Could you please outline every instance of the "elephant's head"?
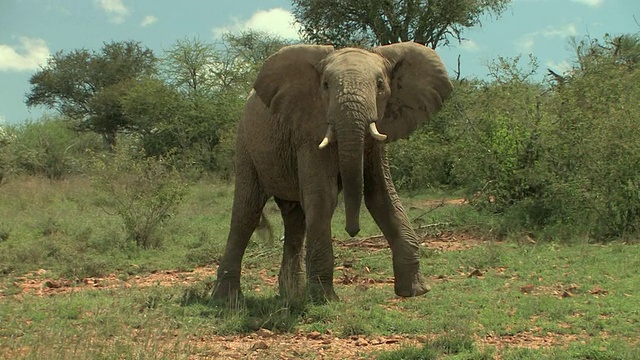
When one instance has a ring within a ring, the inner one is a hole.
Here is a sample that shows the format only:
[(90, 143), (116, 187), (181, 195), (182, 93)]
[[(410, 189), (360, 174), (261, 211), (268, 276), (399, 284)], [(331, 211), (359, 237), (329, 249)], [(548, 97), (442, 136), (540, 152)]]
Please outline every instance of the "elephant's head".
[[(346, 230), (352, 237), (359, 232), (359, 214), (363, 190), (363, 157), (365, 135), (379, 141), (391, 141), (405, 137), (439, 108), (452, 89), (445, 67), (436, 53), (430, 48), (411, 42), (376, 47), (371, 51), (352, 48), (336, 50), (331, 46), (296, 45), (283, 48), (268, 59), (260, 72), (254, 85), (257, 95), (272, 111), (287, 116), (289, 111), (309, 114), (297, 117), (311, 122), (314, 129), (311, 141), (319, 145), (320, 151), (332, 141), (337, 143), (340, 171), (344, 193), (346, 217)], [(325, 125), (319, 128), (315, 117), (320, 117)]]

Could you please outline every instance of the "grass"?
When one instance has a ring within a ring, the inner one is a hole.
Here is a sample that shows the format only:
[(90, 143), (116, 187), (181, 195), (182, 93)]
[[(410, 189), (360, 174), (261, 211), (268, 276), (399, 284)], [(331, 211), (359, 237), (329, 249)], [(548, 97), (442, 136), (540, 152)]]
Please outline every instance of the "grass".
[[(81, 359), (222, 357), (238, 341), (255, 341), (255, 330), (270, 329), (281, 342), (308, 341), (305, 346), (332, 346), (304, 336), (316, 332), (336, 342), (359, 338), (373, 339), (401, 335), (406, 342), (391, 351), (371, 347), (333, 353), (338, 359), (357, 353), (359, 357), (385, 359), (491, 359), (498, 355), (502, 359), (639, 359), (640, 297), (636, 292), (639, 280), (640, 246), (620, 243), (607, 244), (497, 241), (486, 235), (493, 219), (478, 214), (466, 206), (425, 204), (425, 197), (440, 199), (443, 194), (419, 194), (404, 201), (412, 219), (419, 217), (425, 233), (447, 240), (470, 233), (488, 238), (470, 247), (449, 249), (432, 246), (423, 248), (422, 270), (433, 290), (423, 298), (399, 299), (392, 292), (390, 251), (384, 246), (367, 247), (357, 246), (342, 235), (341, 210), (334, 218), (336, 268), (336, 290), (342, 301), (323, 305), (284, 301), (276, 296), (276, 278), (281, 252), (278, 240), (255, 238), (246, 253), (243, 279), (244, 303), (236, 309), (209, 301), (216, 261), (224, 246), (232, 195), (232, 187), (209, 180), (193, 185), (175, 217), (162, 230), (163, 240), (161, 248), (140, 250), (128, 243), (118, 217), (106, 214), (95, 202), (89, 182), (80, 178), (55, 183), (34, 177), (4, 184), (0, 191), (0, 230), (9, 234), (0, 243), (0, 355), (11, 358)], [(65, 278), (71, 286), (51, 296), (40, 296), (47, 279), (54, 281)], [(369, 216), (364, 215), (361, 238), (379, 233)], [(267, 210), (272, 219), (277, 238), (283, 233), (272, 203)], [(110, 284), (97, 289), (81, 284), (89, 276)], [(264, 358), (277, 358), (278, 346), (270, 341)], [(170, 282), (163, 283), (162, 276), (168, 269), (185, 271), (173, 274)], [(304, 352), (297, 357), (314, 358), (313, 352)], [(189, 271), (205, 265), (206, 273)], [(31, 291), (23, 285), (33, 283)]]

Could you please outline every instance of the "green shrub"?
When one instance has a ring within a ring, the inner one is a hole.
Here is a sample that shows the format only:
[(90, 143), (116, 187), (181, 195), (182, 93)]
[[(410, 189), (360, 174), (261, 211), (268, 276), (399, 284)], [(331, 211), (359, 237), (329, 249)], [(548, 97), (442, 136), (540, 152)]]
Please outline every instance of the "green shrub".
[[(95, 134), (87, 133), (80, 133), (73, 130), (68, 122), (62, 118), (55, 118), (43, 117), (37, 122), (27, 122), (11, 129), (11, 141), (0, 147), (0, 168), (4, 167), (6, 172), (16, 172), (31, 175), (42, 175), (54, 180), (61, 179), (71, 174), (77, 174), (82, 172), (87, 162), (87, 150), (97, 150), (101, 148), (102, 142)], [(11, 153), (8, 157), (7, 152)]]
[(15, 141), (15, 129), (12, 127), (0, 126), (0, 185), (2, 185), (3, 181), (7, 178), (14, 169), (15, 164), (14, 153), (12, 150), (11, 146)]
[(549, 178), (546, 173), (540, 171), (540, 153), (542, 149), (542, 135), (547, 117), (545, 113), (546, 88), (530, 79), (537, 66), (535, 59), (530, 58), (528, 72), (520, 69), (520, 58), (510, 59), (500, 58), (489, 67), (493, 79), (489, 81), (461, 81), (456, 84), (452, 97), (437, 118), (446, 125), (444, 132), (448, 142), (445, 150), (448, 154), (450, 183), (462, 187), (466, 198), (476, 208), (503, 216), (505, 229), (495, 229), (498, 234), (524, 230), (547, 225), (550, 214), (543, 201)]
[(103, 207), (106, 211), (113, 210), (122, 220), (127, 234), (140, 248), (160, 247), (162, 238), (160, 232), (161, 228), (174, 213), (186, 193), (187, 184), (168, 157), (144, 157), (144, 151), (122, 139), (112, 154), (106, 154), (95, 161), (93, 181), (100, 194)]
[[(637, 85), (640, 80), (640, 64), (625, 62), (615, 55), (613, 48), (606, 52), (607, 46), (612, 47), (605, 38), (605, 44), (597, 43), (588, 49), (588, 55), (580, 55), (580, 68), (574, 69), (566, 79), (556, 87), (553, 101), (549, 106), (554, 120), (546, 131), (546, 141), (549, 145), (544, 157), (545, 166), (552, 175), (553, 185), (550, 193), (558, 203), (557, 212), (564, 221), (578, 222), (596, 239), (608, 239), (636, 233), (640, 230), (640, 129), (638, 122), (640, 118), (640, 90)], [(637, 48), (640, 53), (640, 38), (636, 38)]]
[[(549, 238), (586, 236), (599, 240), (607, 240), (638, 233), (640, 229), (640, 106), (640, 88), (636, 85), (640, 80), (639, 57), (621, 57), (620, 38), (605, 38), (604, 42), (593, 41), (578, 43), (577, 50), (578, 66), (564, 76), (556, 77), (556, 82), (546, 85), (529, 80), (537, 66), (533, 59), (529, 71), (521, 71), (518, 58), (511, 60), (501, 58), (489, 67), (493, 78), (491, 82), (462, 83), (457, 86), (452, 98), (454, 113), (446, 105), (443, 116), (447, 122), (446, 137), (452, 141), (448, 150), (451, 157), (453, 181), (462, 185), (471, 204), (477, 208), (500, 214), (503, 218), (503, 232), (534, 232)], [(636, 36), (634, 42), (640, 54), (640, 40)]]
[(388, 153), (391, 171), (395, 186), (399, 189), (408, 190), (413, 190), (450, 185), (452, 180), (450, 172), (451, 166), (449, 147), (444, 139), (426, 126), (424, 129), (419, 130), (407, 139), (400, 140), (390, 144)]

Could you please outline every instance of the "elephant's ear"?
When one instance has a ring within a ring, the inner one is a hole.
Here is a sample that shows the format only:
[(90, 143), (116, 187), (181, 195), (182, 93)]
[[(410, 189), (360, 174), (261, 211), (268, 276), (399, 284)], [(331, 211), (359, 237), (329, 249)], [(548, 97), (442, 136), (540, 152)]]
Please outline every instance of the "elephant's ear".
[(444, 101), (449, 95), (453, 88), (444, 65), (434, 50), (425, 46), (411, 42), (400, 43), (376, 47), (372, 51), (387, 59), (392, 67), (391, 74), (391, 97), (386, 107), (384, 118), (377, 123), (380, 132), (387, 135), (389, 141), (395, 140), (406, 137), (433, 114), (440, 109)]
[(309, 91), (317, 91), (319, 87), (320, 77), (317, 66), (326, 56), (334, 50), (333, 46), (311, 45), (291, 45), (281, 49), (268, 58), (259, 73), (254, 84), (254, 88), (259, 98), (270, 108), (275, 112), (285, 104), (282, 103), (294, 101), (298, 96), (309, 96)]

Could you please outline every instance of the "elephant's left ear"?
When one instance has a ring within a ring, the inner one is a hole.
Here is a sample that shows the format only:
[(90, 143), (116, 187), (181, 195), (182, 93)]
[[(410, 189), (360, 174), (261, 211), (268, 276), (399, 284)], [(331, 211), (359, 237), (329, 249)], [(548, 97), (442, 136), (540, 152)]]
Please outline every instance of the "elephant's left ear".
[(387, 105), (384, 118), (377, 123), (380, 132), (387, 135), (390, 142), (407, 136), (442, 107), (443, 102), (450, 94), (453, 88), (444, 65), (434, 50), (425, 46), (411, 42), (400, 43), (376, 47), (372, 51), (386, 58), (391, 64), (391, 97)]
[(268, 58), (259, 73), (254, 83), (254, 88), (258, 96), (272, 111), (277, 112), (287, 107), (286, 103), (293, 104), (303, 103), (309, 99), (315, 97), (314, 93), (319, 88), (320, 76), (318, 72), (318, 64), (330, 53), (334, 51), (334, 47), (327, 45), (290, 45), (279, 50)]

